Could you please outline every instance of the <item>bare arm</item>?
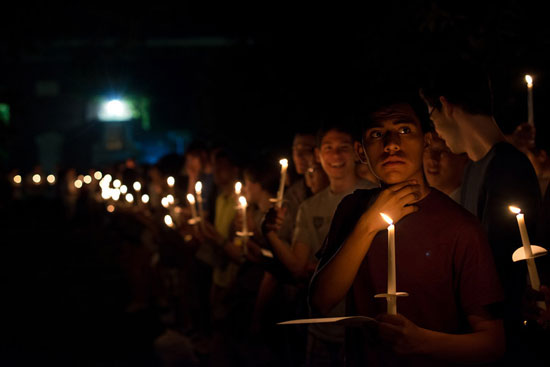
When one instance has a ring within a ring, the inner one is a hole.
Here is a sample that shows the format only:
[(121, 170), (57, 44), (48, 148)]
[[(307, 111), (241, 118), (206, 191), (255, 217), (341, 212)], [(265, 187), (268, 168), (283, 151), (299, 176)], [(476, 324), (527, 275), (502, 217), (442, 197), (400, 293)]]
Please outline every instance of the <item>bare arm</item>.
[(394, 352), (401, 354), (418, 354), (427, 355), (431, 357), (456, 363), (485, 363), (495, 361), (503, 355), (505, 347), (505, 335), (502, 320), (489, 318), (485, 316), (472, 315), (468, 316), (468, 320), (473, 330), (470, 334), (449, 334), (420, 328), (402, 315), (393, 315), (383, 314), (378, 317), (379, 325), (379, 335), (381, 339), (392, 345)]
[(351, 286), (362, 262), (376, 234), (388, 226), (380, 216), (379, 213), (385, 213), (391, 216), (395, 222), (407, 215), (417, 210), (416, 206), (410, 205), (420, 197), (419, 186), (412, 182), (406, 182), (394, 185), (381, 192), (378, 198), (368, 210), (361, 216), (351, 234), (347, 237), (339, 250), (318, 272), (311, 281), (311, 307), (322, 314), (326, 314), (345, 297)]

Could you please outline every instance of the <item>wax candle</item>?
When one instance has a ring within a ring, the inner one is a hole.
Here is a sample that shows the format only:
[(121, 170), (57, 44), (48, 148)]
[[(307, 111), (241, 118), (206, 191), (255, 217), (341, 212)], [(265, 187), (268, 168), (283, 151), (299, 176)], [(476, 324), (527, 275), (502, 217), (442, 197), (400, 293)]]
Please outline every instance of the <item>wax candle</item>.
[(240, 195), (239, 200), (239, 201), (241, 205), (242, 215), (242, 222), (243, 220), (242, 229), (243, 252), (246, 256), (247, 252), (247, 244), (249, 232), (248, 231), (247, 217), (246, 213), (247, 207), (247, 201), (245, 197)]
[(201, 181), (197, 181), (195, 185), (195, 190), (197, 197), (197, 204), (200, 218), (202, 219), (200, 220), (204, 220), (203, 202), (202, 197), (202, 185)]
[(387, 292), (388, 296), (387, 301), (387, 313), (393, 315), (397, 314), (396, 305), (396, 277), (395, 254), (395, 228), (392, 219), (388, 216), (383, 213), (379, 213), (383, 218), (389, 225), (387, 228), (388, 232), (388, 254), (387, 287)]
[(277, 202), (276, 204), (279, 208), (282, 207), (283, 198), (285, 185), (286, 181), (286, 173), (288, 165), (288, 160), (286, 159), (281, 159), (279, 162), (281, 166), (281, 176), (279, 188), (277, 196)]
[(521, 213), (521, 209), (510, 205), (509, 210), (515, 213), (519, 228), (526, 260), (528, 265), (528, 269), (531, 285), (533, 289), (538, 290), (540, 289), (540, 282), (538, 274), (534, 260), (530, 242), (527, 231), (524, 218), (524, 214)]
[(533, 99), (533, 80), (531, 76), (529, 75), (525, 75), (525, 80), (527, 84), (528, 94), (528, 123), (532, 126), (534, 126), (534, 120)]
[(190, 193), (188, 194), (187, 195), (187, 199), (190, 205), (192, 215), (192, 219), (195, 219), (196, 221), (197, 215), (195, 205), (196, 201), (194, 195)]

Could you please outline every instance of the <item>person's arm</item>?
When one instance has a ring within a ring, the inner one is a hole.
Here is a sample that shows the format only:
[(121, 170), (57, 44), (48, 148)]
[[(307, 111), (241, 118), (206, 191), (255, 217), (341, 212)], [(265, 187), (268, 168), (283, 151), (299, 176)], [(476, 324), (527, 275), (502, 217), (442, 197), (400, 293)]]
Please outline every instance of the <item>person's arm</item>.
[[(387, 223), (381, 218), (380, 213), (384, 213), (390, 216), (395, 223), (405, 216), (419, 209), (411, 203), (419, 199), (419, 185), (408, 181), (389, 187), (382, 191), (376, 200), (371, 206), (360, 218), (351, 233), (344, 241), (341, 247), (331, 259), (319, 269), (313, 278), (310, 287), (310, 304), (312, 309), (325, 315), (346, 296), (365, 257), (376, 234), (387, 227)], [(347, 215), (337, 211), (334, 215)]]
[(498, 319), (492, 319), (486, 315), (468, 315), (468, 321), (473, 331), (466, 334), (449, 334), (421, 328), (400, 314), (396, 315), (383, 314), (377, 317), (379, 337), (385, 342), (390, 344), (395, 352), (399, 354), (419, 354), (456, 363), (486, 363), (495, 361), (503, 355), (505, 348), (505, 335), (502, 320)]

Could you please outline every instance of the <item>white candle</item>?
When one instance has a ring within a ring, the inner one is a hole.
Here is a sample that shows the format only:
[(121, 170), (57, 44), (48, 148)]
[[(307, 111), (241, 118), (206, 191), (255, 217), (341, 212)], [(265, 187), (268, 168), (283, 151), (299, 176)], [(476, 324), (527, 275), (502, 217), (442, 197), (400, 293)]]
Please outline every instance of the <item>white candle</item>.
[(247, 252), (248, 230), (247, 221), (247, 217), (246, 213), (247, 207), (247, 201), (245, 197), (240, 195), (239, 200), (239, 201), (241, 205), (242, 215), (242, 220), (243, 222), (242, 229), (243, 252), (246, 256)]
[(195, 190), (197, 197), (197, 202), (199, 214), (201, 220), (204, 220), (204, 216), (202, 200), (202, 185), (201, 181), (197, 181), (195, 185)]
[(509, 210), (516, 214), (516, 218), (518, 223), (524, 251), (528, 267), (528, 271), (531, 285), (532, 288), (536, 290), (540, 290), (540, 281), (537, 270), (535, 261), (533, 257), (531, 246), (526, 227), (523, 213), (521, 213), (521, 209), (511, 206), (510, 205)]
[(235, 194), (238, 196), (240, 196), (242, 188), (242, 183), (240, 182), (236, 182), (235, 185)]
[(282, 159), (278, 162), (281, 164), (281, 178), (278, 192), (277, 197), (277, 204), (276, 204), (279, 208), (282, 207), (283, 198), (285, 185), (286, 181), (286, 173), (288, 165), (288, 160), (286, 159)]
[(533, 80), (531, 76), (529, 75), (525, 75), (525, 80), (527, 84), (528, 92), (528, 123), (532, 126), (534, 126), (534, 120), (533, 99)]
[(197, 216), (195, 205), (195, 198), (193, 194), (189, 193), (188, 195), (187, 193), (187, 199), (190, 205), (191, 210), (192, 214), (192, 218), (196, 220)]
[(396, 305), (396, 277), (395, 254), (395, 228), (393, 224), (393, 220), (388, 216), (383, 213), (379, 213), (389, 225), (387, 228), (388, 232), (388, 260), (387, 291), (388, 295), (387, 304), (387, 313), (393, 315), (397, 314)]

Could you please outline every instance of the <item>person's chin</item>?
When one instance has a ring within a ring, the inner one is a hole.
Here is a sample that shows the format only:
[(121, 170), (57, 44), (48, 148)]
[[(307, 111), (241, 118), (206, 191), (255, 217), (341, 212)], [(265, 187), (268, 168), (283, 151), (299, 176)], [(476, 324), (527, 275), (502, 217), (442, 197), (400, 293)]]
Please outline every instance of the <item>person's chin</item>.
[(385, 173), (381, 175), (382, 180), (387, 184), (390, 185), (397, 184), (407, 180), (407, 175), (401, 172), (395, 171), (391, 171), (389, 172), (385, 172)]

